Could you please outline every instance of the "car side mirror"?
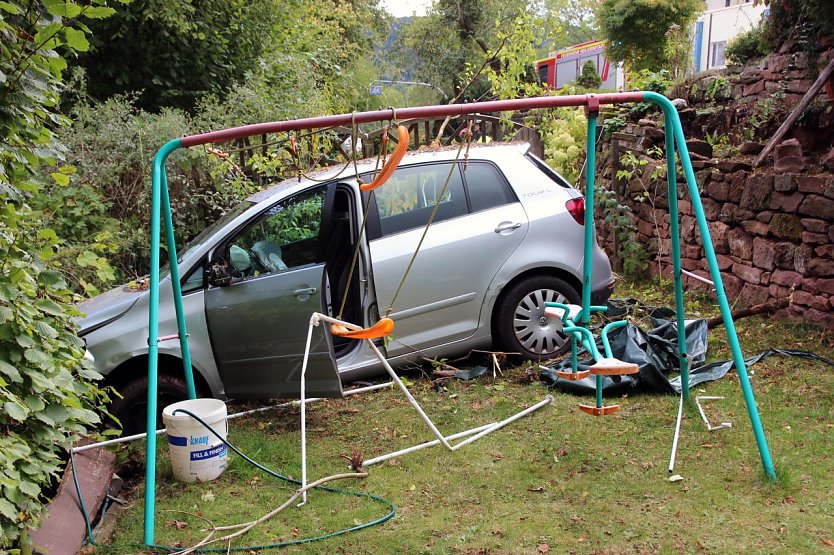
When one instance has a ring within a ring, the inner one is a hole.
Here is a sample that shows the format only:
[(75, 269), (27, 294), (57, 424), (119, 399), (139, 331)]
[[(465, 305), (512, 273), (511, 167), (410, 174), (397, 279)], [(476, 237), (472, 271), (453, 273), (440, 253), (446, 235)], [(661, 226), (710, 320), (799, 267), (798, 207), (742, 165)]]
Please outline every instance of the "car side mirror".
[(222, 260), (218, 260), (211, 264), (207, 271), (207, 281), (210, 286), (223, 287), (230, 285), (232, 281), (232, 273), (228, 263)]

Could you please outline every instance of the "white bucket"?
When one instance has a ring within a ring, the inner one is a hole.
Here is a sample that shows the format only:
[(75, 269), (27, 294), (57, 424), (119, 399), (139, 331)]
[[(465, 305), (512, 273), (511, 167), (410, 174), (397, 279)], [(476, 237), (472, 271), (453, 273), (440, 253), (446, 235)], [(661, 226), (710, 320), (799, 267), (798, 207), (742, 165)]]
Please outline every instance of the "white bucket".
[(163, 408), (163, 421), (166, 428), (170, 457), (175, 478), (183, 482), (208, 481), (213, 480), (220, 476), (227, 466), (227, 445), (221, 441), (202, 424), (187, 414), (181, 412), (174, 414), (177, 409), (185, 409), (199, 417), (225, 440), (227, 435), (227, 410), (224, 402), (217, 399), (194, 399), (174, 403)]

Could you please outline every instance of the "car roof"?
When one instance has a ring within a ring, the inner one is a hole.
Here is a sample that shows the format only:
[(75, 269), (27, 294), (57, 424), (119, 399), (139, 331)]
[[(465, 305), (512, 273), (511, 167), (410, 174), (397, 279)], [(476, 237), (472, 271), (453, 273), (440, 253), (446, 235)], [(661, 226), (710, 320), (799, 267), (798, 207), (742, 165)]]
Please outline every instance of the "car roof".
[[(363, 173), (372, 171), (381, 167), (381, 161), (374, 157), (358, 160), (355, 169), (353, 163), (342, 163), (322, 169), (306, 172), (305, 176), (300, 180), (296, 177), (290, 178), (266, 188), (251, 195), (247, 200), (256, 204), (273, 197), (280, 191), (292, 188), (301, 190), (314, 183), (340, 178), (349, 179)], [(423, 147), (419, 150), (406, 152), (401, 164), (415, 164), (428, 162), (454, 160), (461, 148), (461, 144), (454, 144), (434, 149)], [(468, 147), (468, 158), (490, 159), (491, 155), (503, 152), (514, 152), (525, 154), (530, 148), (529, 142), (511, 142), (471, 143)], [(467, 146), (464, 142), (463, 148), (466, 153)], [(459, 157), (464, 157), (462, 152)]]

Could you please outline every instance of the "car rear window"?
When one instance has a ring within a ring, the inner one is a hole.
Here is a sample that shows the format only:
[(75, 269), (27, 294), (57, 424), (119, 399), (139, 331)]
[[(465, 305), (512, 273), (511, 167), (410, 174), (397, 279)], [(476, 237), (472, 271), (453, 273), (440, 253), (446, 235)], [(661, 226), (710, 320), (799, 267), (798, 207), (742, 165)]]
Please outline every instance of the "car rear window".
[(555, 183), (565, 188), (570, 188), (571, 186), (563, 177), (551, 168), (542, 160), (533, 154), (529, 152), (524, 156), (533, 163), (539, 170), (550, 178)]

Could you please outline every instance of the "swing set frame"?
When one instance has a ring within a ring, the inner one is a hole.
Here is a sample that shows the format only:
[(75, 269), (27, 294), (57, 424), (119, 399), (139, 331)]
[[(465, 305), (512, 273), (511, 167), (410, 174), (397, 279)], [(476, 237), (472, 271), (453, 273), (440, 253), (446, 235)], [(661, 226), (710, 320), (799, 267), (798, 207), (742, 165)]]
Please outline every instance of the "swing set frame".
[[(684, 320), (684, 309), (675, 147), (678, 153), (720, 310), (765, 474), (772, 482), (777, 479), (726, 294), (680, 120), (676, 109), (666, 97), (651, 91), (561, 96), (548, 96), (507, 100), (380, 110), (249, 125), (172, 139), (160, 148), (154, 159), (152, 170), (150, 270), (149, 301), (147, 430), (155, 429), (157, 409), (158, 351), (159, 338), (160, 254), (162, 229), (164, 229), (185, 379), (189, 398), (196, 398), (182, 296), (166, 170), (166, 159), (178, 149), (215, 144), (257, 135), (352, 125), (391, 120), (417, 118), (463, 117), (482, 112), (500, 112), (565, 107), (584, 107), (588, 116), (588, 150), (582, 304), (579, 326), (587, 326), (590, 319), (591, 250), (594, 238), (594, 192), (596, 123), (600, 106), (626, 103), (649, 102), (661, 108), (664, 118), (671, 242), (678, 340), (678, 355), (683, 399), (690, 400), (689, 371)], [(146, 447), (144, 544), (154, 545), (156, 475), (156, 434), (148, 434)], [(463, 442), (473, 441), (496, 426), (485, 426)], [(455, 436), (444, 437), (436, 432), (439, 441), (452, 450), (463, 444), (450, 445), (447, 441)], [(333, 323), (348, 324), (320, 314), (312, 317)], [(598, 387), (596, 404), (601, 405), (601, 391)]]

